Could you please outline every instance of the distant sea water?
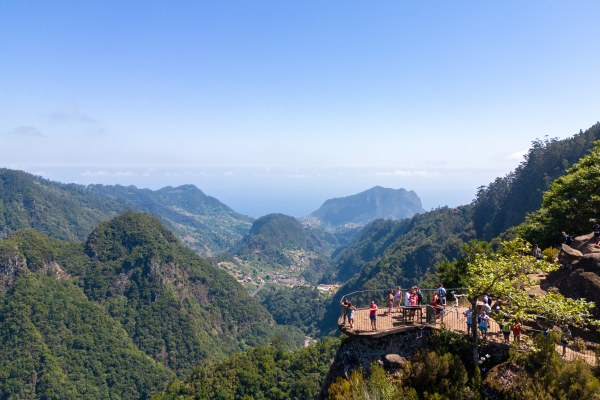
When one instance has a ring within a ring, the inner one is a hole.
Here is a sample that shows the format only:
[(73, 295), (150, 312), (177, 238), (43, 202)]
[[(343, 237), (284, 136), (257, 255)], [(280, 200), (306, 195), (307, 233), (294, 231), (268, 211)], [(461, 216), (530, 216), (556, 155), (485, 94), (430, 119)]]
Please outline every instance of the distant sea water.
[(328, 199), (353, 195), (376, 186), (399, 189), (413, 190), (420, 198), (425, 210), (447, 205), (452, 207), (469, 203), (474, 199), (479, 186), (486, 185), (497, 177), (505, 175), (502, 171), (486, 170), (463, 170), (441, 169), (414, 170), (350, 168), (214, 168), (193, 167), (135, 166), (110, 167), (104, 166), (67, 166), (17, 168), (53, 181), (83, 184), (128, 185), (155, 190), (167, 186), (177, 186), (192, 183), (206, 194), (216, 198), (238, 212), (255, 218), (271, 213), (281, 213), (297, 217), (305, 216), (316, 210)]

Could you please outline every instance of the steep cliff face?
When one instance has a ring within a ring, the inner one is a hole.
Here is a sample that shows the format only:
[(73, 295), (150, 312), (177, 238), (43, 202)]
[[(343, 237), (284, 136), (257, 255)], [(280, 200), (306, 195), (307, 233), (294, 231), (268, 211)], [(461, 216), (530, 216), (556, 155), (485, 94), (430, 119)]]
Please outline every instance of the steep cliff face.
[(339, 377), (347, 377), (354, 370), (361, 368), (367, 372), (371, 364), (375, 362), (383, 361), (386, 355), (394, 354), (404, 358), (410, 358), (420, 349), (428, 349), (430, 346), (428, 339), (431, 333), (431, 328), (422, 329), (418, 328), (413, 329), (400, 332), (381, 337), (363, 337), (359, 336), (346, 338), (342, 343), (337, 352), (333, 363), (326, 378), (323, 383), (321, 397), (325, 399), (327, 388)]
[[(591, 233), (576, 238), (570, 246), (562, 244), (559, 255), (560, 269), (548, 275), (547, 277), (541, 284), (542, 289), (547, 290), (553, 287), (557, 288), (562, 294), (572, 298), (582, 298), (600, 305), (600, 247), (594, 246), (600, 238)], [(582, 336), (596, 341), (600, 339), (600, 335), (587, 332), (581, 332)], [(600, 307), (597, 306), (593, 311), (594, 318), (600, 318)]]
[[(339, 377), (348, 378), (353, 370), (369, 371), (373, 362), (377, 363), (384, 367), (388, 373), (394, 374), (405, 368), (407, 361), (412, 362), (419, 351), (435, 351), (444, 353), (449, 351), (461, 358), (463, 362), (470, 359), (470, 345), (463, 343), (459, 343), (453, 339), (448, 341), (442, 331), (427, 327), (416, 327), (384, 336), (354, 336), (344, 339), (337, 352), (328, 374), (323, 382), (320, 398), (326, 398), (329, 386)], [(491, 365), (496, 365), (507, 360), (508, 356), (508, 347), (494, 342), (481, 343), (481, 351), (489, 356), (487, 363)]]

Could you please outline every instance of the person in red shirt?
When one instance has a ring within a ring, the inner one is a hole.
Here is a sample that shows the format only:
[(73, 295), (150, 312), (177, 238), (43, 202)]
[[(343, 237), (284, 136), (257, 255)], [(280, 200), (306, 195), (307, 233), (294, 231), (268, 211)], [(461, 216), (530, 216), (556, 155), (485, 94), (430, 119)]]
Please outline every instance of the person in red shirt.
[(513, 331), (514, 341), (517, 342), (517, 346), (521, 345), (520, 344), (520, 338), (522, 331), (522, 325), (520, 321), (517, 321), (517, 322), (513, 328), (512, 331)]
[(370, 318), (372, 330), (374, 331), (378, 330), (376, 328), (377, 312), (378, 308), (375, 302), (376, 301), (372, 301), (370, 307), (369, 306), (370, 312)]
[(435, 315), (436, 317), (438, 316), (440, 311), (439, 308), (439, 297), (437, 293), (434, 293), (432, 298), (431, 305), (435, 311)]
[[(418, 296), (416, 292), (416, 287), (412, 287), (411, 290), (409, 298), (409, 305), (412, 307), (416, 307), (418, 304)], [(415, 317), (415, 309), (411, 309), (409, 314), (410, 318), (410, 319), (414, 321)]]

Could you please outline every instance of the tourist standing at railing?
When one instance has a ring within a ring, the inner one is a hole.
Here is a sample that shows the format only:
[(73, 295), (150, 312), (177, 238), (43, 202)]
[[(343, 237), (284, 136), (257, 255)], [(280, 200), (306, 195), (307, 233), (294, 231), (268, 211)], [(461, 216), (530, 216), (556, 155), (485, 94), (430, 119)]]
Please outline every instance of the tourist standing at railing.
[(436, 318), (439, 314), (439, 308), (440, 300), (438, 295), (436, 291), (433, 296), (432, 298), (431, 305), (434, 309)]
[(468, 309), (464, 311), (464, 314), (466, 318), (467, 329), (467, 333), (470, 334), (471, 333), (473, 317), (473, 313), (471, 309)]
[[(417, 290), (416, 286), (412, 286), (409, 298), (409, 306), (412, 307), (417, 307), (418, 305), (418, 299)], [(410, 310), (410, 319), (414, 321), (415, 317), (415, 310), (414, 308)]]
[(387, 304), (388, 308), (387, 314), (390, 315), (391, 315), (394, 302), (394, 294), (392, 290), (390, 290), (388, 296), (388, 300)]
[(489, 324), (489, 316), (488, 316), (486, 311), (482, 311), (484, 312), (480, 315), (479, 328), (479, 329), (482, 335), (482, 340), (487, 340), (487, 335)]
[(350, 327), (350, 329), (353, 329), (354, 323), (354, 317), (356, 309), (356, 307), (354, 307), (350, 301), (348, 301), (346, 309), (347, 316)]
[(341, 303), (343, 320), (343, 326), (347, 325), (346, 324), (347, 317), (348, 311), (348, 307), (349, 301), (345, 298), (344, 298)]
[(446, 305), (446, 289), (444, 288), (442, 283), (440, 283), (436, 291), (440, 299), (440, 305), (443, 307), (447, 306)]
[(423, 294), (420, 288), (418, 287), (416, 287), (417, 303), (417, 305), (421, 305), (423, 302)]
[(399, 286), (395, 294), (395, 303), (398, 308), (400, 308), (402, 305), (402, 290)]
[(491, 314), (492, 309), (490, 304), (488, 303), (490, 302), (486, 302), (483, 304), (483, 308), (489, 316), (490, 312)]
[(373, 300), (369, 308), (370, 310), (370, 315), (371, 327), (373, 331), (376, 331), (377, 312), (378, 308), (374, 300)]

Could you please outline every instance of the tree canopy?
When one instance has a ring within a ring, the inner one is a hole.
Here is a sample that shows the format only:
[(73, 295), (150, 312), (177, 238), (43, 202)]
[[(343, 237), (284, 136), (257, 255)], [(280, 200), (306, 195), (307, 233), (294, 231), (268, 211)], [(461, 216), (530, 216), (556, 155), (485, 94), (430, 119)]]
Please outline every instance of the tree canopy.
[(562, 231), (574, 234), (589, 233), (594, 223), (600, 222), (598, 214), (600, 207), (600, 194), (597, 190), (600, 186), (600, 141), (596, 141), (593, 149), (562, 176), (554, 181), (544, 196), (541, 208), (527, 217), (526, 223), (520, 228), (521, 234), (529, 240), (544, 246), (554, 245), (558, 242)]
[(591, 319), (591, 310), (595, 305), (583, 299), (573, 299), (565, 297), (558, 293), (548, 293), (543, 296), (529, 294), (526, 290), (536, 285), (534, 275), (541, 272), (548, 273), (559, 268), (560, 265), (537, 259), (531, 255), (531, 246), (525, 240), (517, 238), (511, 241), (504, 241), (500, 250), (496, 254), (480, 253), (476, 254), (474, 260), (468, 263), (465, 272), (465, 282), (469, 298), (472, 302), (486, 294), (490, 294), (503, 304), (503, 311), (514, 320), (529, 320), (541, 317), (556, 324), (569, 324), (577, 326), (582, 326)]

